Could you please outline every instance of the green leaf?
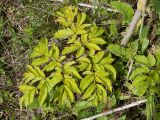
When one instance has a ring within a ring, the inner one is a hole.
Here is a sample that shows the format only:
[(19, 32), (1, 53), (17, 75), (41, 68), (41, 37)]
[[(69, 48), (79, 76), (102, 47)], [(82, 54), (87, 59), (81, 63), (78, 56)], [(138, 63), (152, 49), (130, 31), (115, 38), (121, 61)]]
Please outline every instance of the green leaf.
[(132, 90), (133, 94), (140, 96), (143, 96), (145, 94), (148, 87), (148, 81), (147, 83), (148, 77), (149, 76), (143, 75), (139, 76), (137, 76), (134, 80), (132, 84)]
[(61, 62), (67, 57), (65, 56), (61, 56), (58, 61)]
[(35, 89), (33, 86), (25, 85), (27, 84), (23, 84), (19, 86), (19, 90), (23, 92), (24, 93), (29, 91)]
[(85, 57), (82, 57), (80, 58), (76, 60), (82, 62), (90, 63), (90, 60), (89, 59)]
[(58, 60), (59, 56), (60, 52), (59, 54), (59, 49), (56, 45), (52, 44), (53, 57), (54, 59)]
[(55, 33), (54, 38), (60, 39), (68, 37), (74, 34), (74, 33), (71, 29), (67, 28), (69, 29), (63, 29), (59, 30)]
[(48, 92), (47, 85), (45, 83), (41, 88), (40, 86), (39, 99), (40, 105), (42, 106), (47, 97)]
[(65, 73), (68, 74), (73, 74), (76, 78), (81, 79), (82, 79), (82, 78), (78, 72), (75, 67), (66, 67), (64, 70)]
[(91, 38), (90, 41), (93, 43), (102, 45), (108, 43), (106, 41), (99, 37), (93, 37), (95, 38)]
[(104, 29), (101, 27), (99, 27), (94, 24), (90, 29), (91, 31), (89, 34), (89, 38), (92, 38), (97, 37), (103, 34), (104, 33)]
[(36, 67), (34, 67), (39, 76), (45, 78), (45, 74), (44, 73), (40, 68), (35, 66)]
[(141, 55), (136, 55), (135, 58), (136, 62), (140, 64), (142, 64), (148, 66), (150, 65), (148, 60), (145, 56)]
[(89, 42), (85, 43), (85, 45), (88, 49), (101, 50), (101, 49), (97, 44)]
[(159, 8), (160, 1), (158, 0), (151, 0), (152, 6), (153, 4), (152, 8), (155, 9), (156, 12), (160, 14), (160, 6)]
[(97, 53), (93, 58), (93, 63), (99, 63), (97, 62), (101, 61), (101, 59), (102, 59), (104, 55), (104, 51), (101, 51)]
[(128, 23), (130, 23), (132, 19), (134, 12), (133, 8), (128, 4), (124, 2), (113, 1), (112, 3), (111, 1), (111, 6), (115, 9), (119, 11), (123, 16), (125, 21)]
[(148, 60), (150, 64), (150, 66), (155, 66), (156, 65), (156, 61), (155, 57), (151, 54), (149, 53), (147, 57)]
[(61, 73), (56, 73), (58, 74), (54, 73), (56, 74), (52, 77), (52, 79), (47, 82), (49, 82), (49, 86), (52, 88), (63, 80), (63, 77)]
[(69, 47), (65, 47), (62, 52), (62, 55), (69, 54), (78, 50), (81, 46), (80, 46), (73, 44)]
[(79, 48), (76, 54), (76, 58), (77, 58), (81, 57), (85, 50), (84, 47), (80, 47), (82, 48)]
[(93, 72), (91, 71), (85, 71), (81, 74), (86, 75), (93, 75)]
[(74, 102), (75, 100), (75, 98), (71, 90), (65, 85), (66, 86), (64, 86), (69, 96), (71, 102)]
[(134, 79), (137, 75), (141, 75), (149, 73), (149, 69), (147, 67), (143, 66), (144, 67), (139, 67), (135, 69), (132, 73), (129, 78), (130, 80)]
[(116, 22), (116, 20), (111, 20), (110, 23), (110, 35), (115, 36), (113, 37), (117, 36), (118, 32)]
[(77, 21), (77, 26), (78, 28), (81, 24), (82, 25), (86, 18), (86, 13), (82, 13), (81, 16), (80, 21)]
[(85, 29), (87, 27), (91, 26), (91, 24), (83, 24), (77, 28), (80, 30)]
[(57, 62), (55, 61), (51, 61), (50, 63), (46, 65), (43, 69), (43, 71), (46, 70), (46, 71), (50, 71), (55, 70), (53, 69), (57, 66)]
[(67, 44), (74, 43), (76, 40), (77, 35), (74, 35), (69, 38), (68, 37), (68, 41)]
[(141, 52), (144, 52), (147, 48), (149, 44), (149, 40), (145, 37), (144, 39), (143, 37), (140, 41), (141, 47)]
[(160, 80), (159, 71), (155, 70), (152, 70), (150, 74), (150, 75), (155, 82), (159, 84), (160, 84)]
[(88, 88), (84, 94), (83, 97), (83, 99), (86, 99), (90, 97), (96, 88), (96, 86), (93, 82)]
[(40, 57), (42, 58), (38, 58), (34, 60), (33, 61), (31, 64), (33, 66), (39, 66), (44, 64), (48, 62), (49, 60), (49, 58), (47, 57)]
[(71, 79), (66, 79), (70, 84), (72, 91), (73, 91), (78, 94), (81, 94), (81, 92), (78, 87), (76, 82), (75, 79), (69, 78)]
[(87, 33), (87, 31), (85, 30), (77, 30), (76, 33), (76, 35), (79, 35)]
[(23, 97), (20, 97), (19, 101), (20, 107), (20, 109), (22, 109), (23, 103), (25, 99), (25, 95), (21, 96)]
[(107, 71), (107, 72), (111, 73), (112, 77), (113, 75), (113, 80), (116, 80), (116, 69), (111, 65), (108, 64), (104, 65), (104, 66)]
[(102, 93), (103, 101), (106, 102), (107, 96), (107, 92), (105, 88), (101, 85), (100, 84), (96, 84), (97, 88), (98, 89), (102, 91)]
[(64, 64), (64, 69), (66, 69), (66, 68), (71, 66), (75, 64), (77, 62), (73, 61), (71, 61)]
[(48, 55), (48, 42), (47, 38), (43, 38), (45, 39), (41, 39), (38, 45), (35, 47), (34, 48), (30, 57), (33, 58), (41, 56), (45, 56)]
[(100, 62), (100, 64), (104, 65), (105, 64), (111, 64), (114, 60), (115, 59), (108, 57), (103, 58)]
[(126, 61), (128, 61), (132, 56), (130, 52), (131, 51), (128, 51), (125, 47), (118, 45), (114, 44), (110, 44), (108, 47), (108, 50), (113, 54), (119, 57), (120, 57)]
[(83, 78), (85, 79), (82, 79), (80, 83), (80, 87), (83, 93), (84, 89), (85, 91), (87, 87), (93, 82), (94, 78), (94, 76), (92, 75), (88, 75)]

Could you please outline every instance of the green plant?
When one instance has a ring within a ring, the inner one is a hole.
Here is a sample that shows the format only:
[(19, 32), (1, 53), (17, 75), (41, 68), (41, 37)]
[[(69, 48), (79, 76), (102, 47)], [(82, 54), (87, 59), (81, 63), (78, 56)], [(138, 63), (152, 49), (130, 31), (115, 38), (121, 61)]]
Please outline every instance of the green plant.
[(20, 107), (24, 106), (29, 107), (33, 104), (37, 103), (39, 107), (40, 106), (44, 108), (55, 105), (56, 102), (60, 106), (65, 106), (70, 109), (75, 101), (80, 101), (82, 100), (90, 102), (95, 106), (97, 106), (99, 101), (106, 102), (107, 98), (107, 93), (112, 93), (112, 84), (116, 79), (116, 70), (112, 65), (113, 59), (110, 54), (106, 53), (102, 50), (100, 45), (106, 44), (105, 40), (100, 37), (104, 32), (103, 28), (99, 27), (94, 24), (92, 25), (88, 24), (84, 24), (86, 17), (86, 13), (78, 13), (78, 9), (70, 6), (71, 7), (66, 7), (61, 11), (57, 12), (59, 22), (64, 28), (59, 30), (54, 34), (54, 38), (59, 39), (67, 39), (67, 45), (60, 51), (59, 47), (52, 42), (50, 43), (46, 38), (41, 40), (37, 46), (33, 50), (31, 54), (32, 61), (31, 65), (27, 65), (27, 72), (24, 73), (24, 81), (19, 87), (20, 91), (22, 91), (23, 95), (20, 99)]
[[(159, 77), (159, 70), (160, 72), (159, 63), (160, 62), (159, 59), (160, 55), (157, 51), (156, 54), (156, 56), (154, 56), (151, 54), (149, 52), (146, 58), (144, 55), (137, 55), (134, 57), (136, 62), (135, 65), (136, 66), (134, 70), (132, 72), (129, 78), (130, 80), (134, 80), (133, 81), (130, 87), (130, 84), (129, 87), (132, 91), (132, 93), (139, 96), (143, 96), (145, 93), (152, 94), (156, 93), (159, 94), (159, 88), (160, 87), (156, 86), (160, 84)], [(149, 89), (149, 93), (147, 92)]]

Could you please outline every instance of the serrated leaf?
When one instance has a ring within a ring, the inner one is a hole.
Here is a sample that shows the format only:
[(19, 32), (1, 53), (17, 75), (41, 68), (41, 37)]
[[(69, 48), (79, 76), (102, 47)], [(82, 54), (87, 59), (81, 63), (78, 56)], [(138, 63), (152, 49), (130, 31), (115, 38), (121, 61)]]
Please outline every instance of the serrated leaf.
[(91, 24), (83, 24), (77, 28), (80, 30), (85, 29), (87, 27), (91, 26)]
[(76, 41), (76, 37), (78, 36), (74, 35), (72, 36), (68, 39), (68, 40), (67, 44), (74, 43)]
[(91, 31), (89, 34), (89, 38), (92, 38), (97, 37), (103, 34), (104, 33), (104, 29), (101, 27), (99, 27), (94, 24), (90, 29)]
[(148, 78), (148, 76), (146, 75), (140, 75), (136, 77), (135, 77), (132, 83), (132, 85), (140, 84), (138, 83), (145, 80), (145, 82)]
[(132, 90), (133, 94), (140, 96), (143, 96), (145, 93), (148, 87), (148, 82), (146, 81), (148, 78), (149, 77), (144, 75), (142, 76), (137, 76), (134, 80), (132, 84)]
[(107, 68), (107, 72), (111, 73), (113, 77), (113, 80), (116, 80), (116, 69), (111, 65), (107, 64), (105, 65), (104, 66), (106, 70)]
[(101, 49), (97, 44), (89, 42), (88, 42), (86, 43), (85, 44), (85, 45), (87, 48), (93, 50), (91, 49), (97, 50), (101, 50)]
[(89, 59), (85, 57), (82, 57), (80, 58), (76, 60), (82, 62), (90, 63), (90, 60)]
[(111, 1), (111, 6), (115, 9), (119, 11), (123, 16), (125, 21), (128, 23), (130, 23), (132, 19), (134, 12), (133, 8), (128, 4), (124, 2), (113, 1), (112, 3)]
[(93, 83), (92, 83), (85, 92), (83, 96), (83, 99), (86, 99), (90, 97), (94, 91), (96, 87), (97, 86)]
[(100, 64), (104, 65), (105, 64), (111, 64), (114, 60), (114, 59), (110, 57), (107, 57), (103, 58), (100, 62)]
[(60, 39), (68, 37), (74, 34), (74, 33), (71, 29), (67, 28), (69, 29), (63, 29), (59, 30), (55, 33), (54, 38)]
[(43, 38), (45, 39), (41, 39), (38, 45), (35, 47), (34, 48), (30, 57), (33, 58), (45, 55), (48, 55), (48, 42), (47, 38)]
[(50, 81), (47, 82), (49, 82), (49, 86), (52, 87), (52, 88), (63, 80), (63, 76), (59, 73), (55, 75), (54, 75)]
[(150, 66), (155, 66), (156, 65), (156, 61), (155, 57), (151, 54), (149, 53), (147, 57), (148, 60), (150, 64)]
[(76, 54), (76, 58), (77, 58), (81, 57), (85, 50), (84, 47), (80, 47), (82, 48), (79, 48)]
[(81, 40), (84, 45), (87, 41), (88, 37), (88, 35), (86, 34), (82, 34), (81, 36)]
[(90, 57), (94, 57), (96, 50), (94, 49), (90, 49), (88, 54), (89, 54)]
[(82, 79), (82, 78), (78, 72), (75, 67), (66, 67), (64, 70), (65, 73), (68, 74), (73, 74), (76, 78), (81, 79)]
[(49, 58), (44, 56), (45, 57), (38, 58), (34, 60), (33, 61), (31, 64), (33, 66), (39, 66), (44, 64), (48, 62), (49, 60)]
[(19, 86), (19, 90), (25, 93), (26, 92), (30, 91), (31, 90), (36, 89), (32, 86), (26, 85), (27, 84), (23, 84)]
[(81, 24), (82, 26), (82, 23), (85, 21), (86, 17), (86, 13), (81, 13), (81, 16), (79, 21), (77, 21), (77, 26), (78, 28)]
[(102, 79), (99, 78), (101, 77), (95, 76), (95, 81), (98, 83), (102, 83), (100, 84), (106, 85)]
[(103, 101), (106, 102), (107, 96), (107, 92), (105, 88), (101, 85), (100, 84), (96, 84), (98, 90), (99, 88), (102, 92)]
[(43, 69), (43, 71), (46, 70), (46, 71), (50, 71), (55, 70), (53, 69), (57, 66), (57, 62), (55, 61), (51, 61), (50, 63), (46, 65)]
[(34, 67), (39, 76), (45, 78), (45, 74), (44, 73), (40, 68), (35, 66), (36, 67)]
[(144, 52), (147, 48), (149, 44), (149, 40), (145, 37), (146, 38), (142, 38), (140, 41), (141, 45), (141, 52)]
[(28, 71), (34, 75), (37, 76), (39, 76), (36, 70), (35, 69), (34, 70), (32, 66), (28, 65), (27, 66), (27, 71)]
[(29, 94), (29, 103), (31, 104), (33, 102), (36, 89), (32, 89)]
[(45, 83), (41, 88), (40, 86), (39, 99), (40, 105), (42, 106), (47, 97), (48, 90), (47, 89), (47, 85)]
[(74, 102), (75, 100), (74, 96), (71, 90), (65, 85), (66, 86), (64, 86), (69, 96), (71, 102)]
[(81, 74), (86, 75), (93, 75), (93, 72), (91, 71), (85, 71)]
[(101, 51), (97, 53), (93, 58), (93, 63), (99, 63), (97, 62), (101, 61), (101, 59), (102, 59), (104, 55), (104, 51)]
[(126, 51), (128, 50), (124, 47), (119, 45), (114, 44), (110, 44), (108, 47), (108, 50), (113, 54), (119, 57), (120, 57), (126, 61), (128, 61), (132, 56), (130, 51)]
[(84, 89), (85, 91), (87, 87), (93, 82), (94, 78), (94, 76), (92, 75), (88, 75), (83, 78), (85, 79), (82, 79), (80, 83), (80, 87), (83, 93)]
[(145, 56), (141, 55), (137, 55), (134, 57), (137, 63), (149, 66), (150, 65), (148, 60)]
[(81, 94), (81, 92), (78, 87), (76, 82), (75, 79), (70, 78), (72, 79), (67, 79), (67, 80), (70, 84), (72, 91), (73, 91), (78, 94)]
[(155, 70), (152, 70), (150, 74), (150, 75), (155, 82), (159, 84), (160, 84), (160, 80), (159, 71)]
[(59, 56), (60, 52), (59, 54), (59, 49), (56, 45), (52, 44), (53, 57), (54, 59), (58, 60)]
[(73, 44), (69, 47), (65, 47), (62, 52), (62, 55), (69, 54), (76, 51), (80, 48), (80, 46)]
[(149, 69), (147, 67), (143, 67), (139, 68), (139, 67), (135, 69), (131, 74), (129, 78), (130, 80), (134, 79), (137, 75), (140, 75), (149, 73)]
[(86, 70), (89, 71), (92, 69), (92, 64), (88, 64), (88, 68), (87, 66)]
[(116, 20), (111, 20), (110, 25), (110, 35), (115, 36), (119, 33), (117, 33), (118, 30), (117, 29)]
[(88, 67), (88, 63), (83, 62), (82, 64), (81, 62), (81, 64), (77, 66), (77, 70), (79, 71), (83, 71)]
[(78, 30), (76, 31), (76, 35), (79, 35), (87, 33), (87, 31), (82, 29), (83, 30)]
[(106, 41), (99, 37), (93, 37), (95, 38), (90, 38), (90, 41), (93, 43), (102, 45), (108, 43)]
[(71, 61), (64, 64), (64, 69), (66, 69), (66, 68), (71, 66), (75, 64), (77, 62), (73, 61)]
[(58, 61), (61, 62), (67, 57), (65, 56), (61, 56)]

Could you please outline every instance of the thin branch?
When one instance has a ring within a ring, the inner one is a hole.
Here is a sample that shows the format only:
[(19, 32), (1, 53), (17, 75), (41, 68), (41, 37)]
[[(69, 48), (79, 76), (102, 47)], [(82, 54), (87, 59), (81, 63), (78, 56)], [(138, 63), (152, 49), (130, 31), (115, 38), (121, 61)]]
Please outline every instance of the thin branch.
[[(132, 20), (127, 32), (121, 43), (121, 45), (122, 45), (126, 46), (129, 40), (132, 35), (137, 24), (142, 14), (143, 10), (139, 10), (137, 7), (137, 9)], [(144, 9), (145, 9), (147, 1), (148, 0), (143, 0)]]
[[(94, 6), (89, 4), (82, 3), (78, 3), (79, 6), (91, 8), (98, 8), (98, 6)], [(110, 12), (118, 12), (118, 11), (110, 8), (100, 7), (103, 8)]]
[(88, 118), (80, 119), (83, 120), (91, 120), (104, 116), (114, 113), (120, 111), (127, 109), (132, 107), (137, 106), (143, 103), (147, 102), (146, 98), (145, 100), (141, 100), (136, 102), (131, 103), (131, 104), (120, 107), (112, 110), (110, 110), (106, 112), (101, 113), (94, 116), (92, 116)]
[[(89, 4), (83, 3), (78, 3), (79, 6), (90, 8), (98, 8), (98, 6), (94, 6)], [(100, 7), (103, 8), (110, 12), (118, 12), (118, 11), (111, 8), (107, 8), (102, 6)], [(51, 0), (53, 1), (64, 2), (64, 0)]]

